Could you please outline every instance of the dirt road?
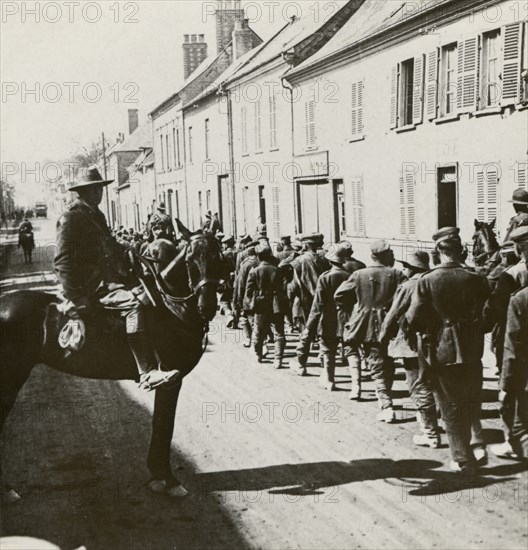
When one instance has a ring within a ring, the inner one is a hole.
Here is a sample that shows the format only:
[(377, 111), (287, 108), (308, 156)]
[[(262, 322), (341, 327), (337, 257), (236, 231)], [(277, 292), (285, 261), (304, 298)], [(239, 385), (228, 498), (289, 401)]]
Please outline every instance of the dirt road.
[[(298, 378), (285, 369), (275, 372), (270, 363), (258, 365), (250, 352), (242, 347), (239, 332), (226, 330), (221, 318), (212, 327), (211, 344), (199, 367), (186, 379), (178, 408), (172, 460), (191, 495), (179, 500), (152, 494), (144, 487), (148, 477), (145, 465), (153, 397), (138, 390), (133, 383), (98, 382), (63, 376), (43, 366), (37, 367), (22, 392), (3, 435), (2, 464), (4, 478), (16, 486), (23, 499), (10, 504), (2, 491), (2, 535), (29, 535), (51, 541), (66, 550), (83, 545), (89, 550), (200, 548), (526, 548), (528, 540), (527, 508), (528, 482), (524, 465), (492, 459), (477, 480), (464, 480), (447, 471), (448, 447), (435, 450), (414, 447), (410, 439), (417, 428), (401, 370), (395, 388), (399, 422), (394, 425), (377, 424), (373, 384), (366, 382), (363, 403), (348, 401), (349, 379), (345, 368), (338, 369), (338, 392), (328, 393), (317, 386), (318, 365), (313, 357), (308, 378)], [(484, 427), (488, 442), (501, 440), (496, 399), (496, 378), (488, 364), (484, 394)], [(289, 340), (288, 353), (292, 355), (294, 340)]]

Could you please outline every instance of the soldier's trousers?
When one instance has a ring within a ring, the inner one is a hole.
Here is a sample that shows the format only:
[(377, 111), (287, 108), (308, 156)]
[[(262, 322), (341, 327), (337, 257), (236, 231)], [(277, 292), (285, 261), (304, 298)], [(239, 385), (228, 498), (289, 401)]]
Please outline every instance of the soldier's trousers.
[(253, 338), (253, 345), (255, 352), (258, 357), (262, 357), (263, 345), (271, 326), (274, 335), (275, 345), (275, 360), (281, 363), (284, 353), (286, 340), (284, 330), (284, 315), (271, 313), (257, 313), (254, 315)]
[(418, 358), (404, 358), (403, 362), (405, 370), (407, 384), (410, 396), (420, 416), (422, 428), (425, 434), (431, 437), (438, 436), (438, 425), (436, 409), (436, 404), (430, 380), (426, 369), (419, 363)]
[(296, 348), (296, 352), (298, 361), (303, 367), (306, 366), (308, 359), (310, 353), (311, 345), (314, 341), (316, 335), (315, 330), (311, 330), (306, 327), (301, 333), (300, 337), (299, 342)]
[(243, 331), (244, 340), (244, 344), (248, 348), (252, 340), (253, 326), (253, 315), (249, 310), (244, 310), (240, 317), (240, 321), (241, 327)]
[(515, 452), (519, 452), (520, 443), (528, 438), (528, 394), (524, 387), (517, 387), (515, 392), (508, 392), (501, 404), (501, 417), (503, 424), (503, 429), (506, 441), (510, 443)]
[(394, 379), (394, 364), (392, 359), (388, 356), (386, 347), (379, 343), (364, 343), (363, 347), (365, 355), (365, 360), (369, 363), (372, 376), (375, 383), (376, 393), (378, 398), (379, 404), (382, 409), (392, 408), (393, 404), (391, 394), (392, 387)]
[(465, 364), (446, 367), (439, 367), (431, 370), (431, 376), (434, 394), (441, 411), (442, 418), (444, 422), (453, 461), (460, 463), (474, 463), (475, 461), (471, 445), (472, 425), (476, 418), (480, 418), (480, 409), (481, 405), (480, 392), (482, 381), (482, 364)]

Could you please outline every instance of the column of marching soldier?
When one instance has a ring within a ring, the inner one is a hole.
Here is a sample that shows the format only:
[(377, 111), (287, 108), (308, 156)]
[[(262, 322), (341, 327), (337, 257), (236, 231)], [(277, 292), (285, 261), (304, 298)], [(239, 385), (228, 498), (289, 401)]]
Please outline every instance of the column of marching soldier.
[(506, 442), (490, 448), (499, 457), (521, 460), (528, 459), (528, 215), (528, 192), (517, 189), (512, 200), (516, 213), (510, 222), (495, 268), (488, 275), (466, 264), (467, 251), (456, 227), (445, 227), (434, 234), (435, 249), (430, 253), (420, 249), (399, 262), (401, 269), (397, 269), (390, 245), (384, 240), (372, 242), (369, 266), (354, 258), (351, 242), (346, 241), (325, 245), (323, 234), (301, 235), (294, 241), (284, 236), (274, 252), (265, 234), (265, 228), (254, 236), (244, 235), (235, 243), (234, 237), (217, 234), (222, 242), (231, 277), (220, 292), (221, 312), (227, 316), (229, 326), (243, 329), (245, 347), (252, 348), (259, 363), (263, 362), (270, 343), (274, 346), (274, 368), (282, 368), (286, 341), (285, 332), (300, 334), (295, 357), (289, 365), (293, 372), (304, 376), (311, 347), (318, 348), (322, 369), (319, 383), (326, 389), (333, 392), (337, 354), (348, 367), (351, 379), (350, 399), (360, 401), (362, 381), (373, 379), (379, 406), (378, 420), (390, 423), (396, 421), (391, 394), (396, 360), (403, 362), (409, 392), (416, 409), (421, 431), (413, 436), (414, 444), (436, 448), (440, 445), (439, 418), (443, 422), (452, 456), (450, 467), (455, 471), (471, 475), (488, 461), (480, 420), (485, 333), (491, 332), (499, 373), (499, 401)]

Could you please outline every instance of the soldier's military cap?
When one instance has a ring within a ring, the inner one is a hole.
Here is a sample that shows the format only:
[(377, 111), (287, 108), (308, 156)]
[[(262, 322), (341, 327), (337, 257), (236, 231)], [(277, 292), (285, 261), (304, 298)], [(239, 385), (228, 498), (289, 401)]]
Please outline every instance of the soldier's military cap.
[(299, 239), (302, 243), (315, 244), (319, 244), (325, 238), (320, 234), (319, 234), (313, 233), (315, 234), (304, 235), (300, 236)]
[(433, 234), (433, 240), (438, 243), (449, 240), (458, 240), (460, 243), (460, 229), (456, 227), (443, 227)]
[(302, 248), (302, 246), (300, 242), (298, 241), (293, 241), (291, 245), (294, 250), (296, 251), (300, 251)]
[(512, 231), (510, 235), (510, 239), (515, 243), (519, 243), (528, 241), (528, 226), (520, 226), (522, 227), (518, 227)]
[(512, 198), (511, 203), (515, 204), (528, 205), (528, 191), (525, 190), (521, 188), (520, 188), (514, 191)]
[(349, 249), (343, 246), (339, 245), (337, 247), (335, 246), (331, 247), (325, 255), (325, 258), (332, 263), (343, 264), (349, 259), (350, 255)]
[(429, 262), (429, 254), (425, 251), (416, 251), (409, 256), (407, 260), (398, 260), (404, 267), (408, 267), (420, 270), (421, 271), (427, 271), (430, 269)]
[(252, 242), (252, 239), (250, 235), (249, 234), (245, 234), (240, 237), (240, 243), (246, 245), (251, 242)]
[(390, 250), (390, 245), (384, 240), (379, 240), (372, 243), (370, 249), (371, 247), (371, 254), (374, 255), (379, 255), (384, 253)]
[(343, 240), (338, 243), (338, 244), (341, 248), (342, 247), (346, 249), (348, 253), (349, 259), (352, 257), (354, 250), (353, 252), (353, 247), (351, 242), (347, 240)]
[(289, 245), (291, 244), (291, 236), (281, 236), (280, 239), (280, 241), (282, 244)]
[(232, 236), (226, 236), (222, 239), (222, 243), (225, 244), (234, 244), (234, 237)]

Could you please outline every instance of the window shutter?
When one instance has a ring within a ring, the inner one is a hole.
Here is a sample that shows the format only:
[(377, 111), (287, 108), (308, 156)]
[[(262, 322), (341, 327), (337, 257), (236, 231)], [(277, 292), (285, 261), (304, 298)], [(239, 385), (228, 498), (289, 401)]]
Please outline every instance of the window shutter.
[(427, 81), (426, 88), (426, 104), (427, 120), (433, 120), (437, 115), (437, 97), (438, 83), (437, 85), (438, 77), (438, 50), (433, 50), (428, 55)]
[(277, 145), (277, 137), (276, 114), (276, 95), (270, 95), (269, 102), (269, 114), (270, 120), (269, 118), (270, 136), (270, 148), (275, 148)]
[(306, 147), (309, 148), (314, 147), (316, 142), (315, 125), (315, 100), (311, 99), (305, 102), (305, 117), (306, 139)]
[(390, 97), (390, 128), (393, 129), (397, 127), (398, 123), (398, 79), (399, 63), (392, 68), (391, 76)]
[(274, 237), (279, 240), (280, 236), (280, 188), (277, 186), (272, 186), (272, 199), (273, 219), (273, 223)]
[(351, 133), (352, 137), (361, 136), (363, 133), (363, 80), (352, 83), (351, 88)]
[(504, 26), (504, 33), (502, 69), (502, 90), (501, 105), (506, 105), (518, 102), (520, 98), (520, 84), (522, 29), (520, 21)]
[(243, 154), (247, 153), (248, 149), (247, 132), (247, 112), (246, 107), (242, 107), (241, 112), (241, 123), (242, 145), (242, 152)]
[(420, 124), (423, 120), (423, 113), (424, 71), (424, 55), (420, 55), (414, 58), (414, 71), (413, 94), (413, 124)]
[(481, 222), (490, 222), (497, 218), (498, 208), (499, 183), (497, 166), (482, 165), (477, 168), (476, 174), (477, 186), (477, 220)]
[(415, 186), (416, 184), (414, 172), (402, 171), (400, 174), (399, 186), (400, 196), (400, 232), (403, 237), (414, 237), (416, 233), (415, 194)]
[(517, 163), (517, 186), (526, 190), (528, 190), (528, 161), (523, 163)]
[(353, 208), (352, 212), (353, 216), (353, 230), (355, 236), (365, 236), (365, 230), (363, 188), (363, 184), (362, 177), (353, 178), (351, 187), (352, 189), (352, 196)]
[(457, 106), (460, 113), (470, 112), (476, 110), (477, 98), (478, 51), (478, 37), (472, 37), (458, 42), (458, 73)]

